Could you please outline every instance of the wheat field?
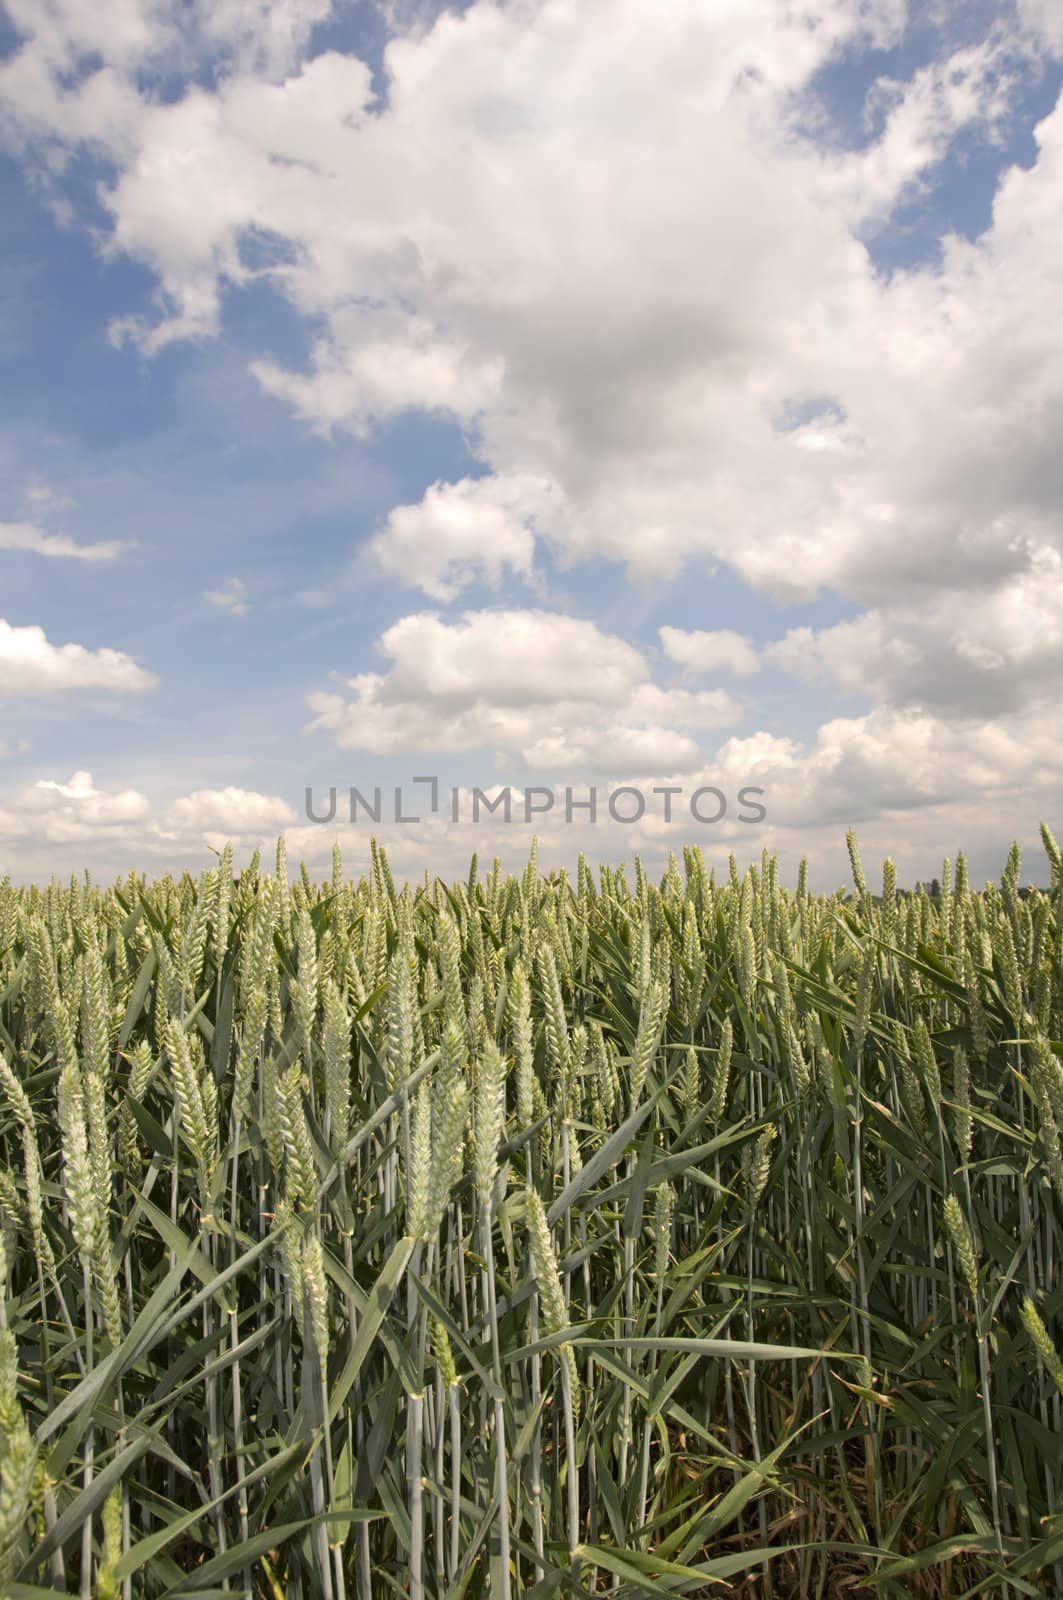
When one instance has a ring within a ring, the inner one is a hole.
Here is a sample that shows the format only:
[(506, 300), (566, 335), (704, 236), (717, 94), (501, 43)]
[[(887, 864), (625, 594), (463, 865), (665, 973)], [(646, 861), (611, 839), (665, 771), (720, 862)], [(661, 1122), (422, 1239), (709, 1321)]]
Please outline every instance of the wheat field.
[(710, 872), (694, 848), (654, 883), (642, 869), (541, 873), (534, 848), (522, 877), (471, 868), (466, 882), (396, 885), (382, 849), (361, 881), (289, 873), (282, 839), (274, 871), (233, 865), (231, 848), (196, 878), (0, 888), (0, 1596), (401, 1597), (1063, 1595), (1063, 1009), (1063, 866), (1047, 827), (1048, 889), (1022, 890), (1017, 846), (996, 883), (974, 890), (961, 855), (933, 892), (898, 893), (891, 862), (869, 887), (851, 837), (854, 885), (828, 896), (781, 884), (775, 860)]

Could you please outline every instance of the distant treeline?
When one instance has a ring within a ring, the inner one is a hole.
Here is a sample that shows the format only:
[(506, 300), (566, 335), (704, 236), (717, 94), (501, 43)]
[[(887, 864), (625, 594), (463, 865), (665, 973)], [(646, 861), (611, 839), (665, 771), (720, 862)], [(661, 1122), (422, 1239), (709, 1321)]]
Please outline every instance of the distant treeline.
[[(917, 882), (912, 890), (900, 888), (896, 890), (898, 897), (907, 897), (924, 893), (932, 898), (938, 898), (942, 895), (940, 880), (936, 877), (928, 882)], [(1037, 887), (1032, 885), (1016, 886), (1016, 893), (1021, 898), (1026, 898), (1033, 894), (1038, 892)]]

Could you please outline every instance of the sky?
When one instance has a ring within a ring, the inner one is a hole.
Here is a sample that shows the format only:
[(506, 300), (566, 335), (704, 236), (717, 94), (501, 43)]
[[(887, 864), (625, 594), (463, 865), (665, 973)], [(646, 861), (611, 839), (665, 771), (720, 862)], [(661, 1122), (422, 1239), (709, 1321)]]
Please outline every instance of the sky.
[[(399, 876), (464, 874), (471, 853), (519, 867), (536, 834), (543, 866), (641, 858), (657, 868), (695, 841), (716, 868), (771, 852), (827, 890), (846, 880), (845, 829), (855, 826), (871, 876), (887, 854), (910, 885), (965, 849), (976, 881), (997, 876), (1016, 838), (1029, 882), (1045, 880), (1037, 827), (1063, 824), (1063, 8), (1047, 0), (568, 0), (108, 0), (0, 0), (0, 872), (16, 880), (205, 868), (229, 839), (239, 862), (286, 834), (290, 859), (325, 872), (335, 841), (356, 873), (377, 834)], [(349, 817), (352, 785), (381, 813)]]

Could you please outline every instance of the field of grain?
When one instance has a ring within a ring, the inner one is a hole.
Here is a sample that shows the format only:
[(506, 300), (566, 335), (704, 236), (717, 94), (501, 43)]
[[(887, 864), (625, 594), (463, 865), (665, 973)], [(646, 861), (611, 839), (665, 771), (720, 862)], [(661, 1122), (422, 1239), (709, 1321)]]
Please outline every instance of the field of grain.
[(282, 841), (273, 873), (224, 855), (202, 876), (0, 891), (0, 1595), (33, 1596), (495, 1597), (702, 1595), (1063, 1595), (1063, 1011), (1063, 868), (1045, 828), (1051, 888), (1021, 891), (1017, 848), (997, 883), (973, 890), (961, 856), (934, 893), (897, 894), (892, 864), (869, 886), (851, 839), (855, 887), (824, 897), (781, 885), (775, 861), (710, 873), (696, 849), (654, 883), (640, 868), (541, 874), (534, 851), (522, 878), (490, 873), (397, 888), (382, 851), (363, 881), (290, 879)]

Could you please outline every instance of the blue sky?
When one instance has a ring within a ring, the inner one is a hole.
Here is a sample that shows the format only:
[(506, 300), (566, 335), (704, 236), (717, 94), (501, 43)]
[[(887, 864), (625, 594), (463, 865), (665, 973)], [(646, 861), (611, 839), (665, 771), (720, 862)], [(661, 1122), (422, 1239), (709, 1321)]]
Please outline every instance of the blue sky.
[[(1045, 227), (1060, 227), (1062, 31), (1044, 6), (959, 4), (920, 9), (819, 0), (819, 27), (792, 38), (787, 6), (760, 0), (737, 30), (710, 5), (683, 0), (666, 28), (650, 4), (474, 4), (454, 13), (293, 0), (264, 11), (252, 0), (215, 7), (123, 0), (106, 25), (81, 0), (0, 3), (0, 482), (0, 869), (16, 876), (196, 865), (227, 836), (246, 852), (284, 828), (313, 863), (332, 842), (302, 816), (305, 786), (393, 784), (430, 770), (446, 784), (763, 786), (765, 828), (540, 828), (554, 859), (664, 854), (694, 837), (717, 856), (772, 847), (838, 881), (847, 823), (914, 879), (965, 845), (983, 876), (1059, 809), (1060, 512), (1052, 415), (1062, 406)], [(530, 829), (394, 829), (399, 870), (449, 869), (474, 849), (519, 858)], [(367, 846), (364, 827), (342, 836), (352, 866)], [(653, 91), (672, 70), (678, 111)], [(119, 549), (89, 560), (68, 545)]]

